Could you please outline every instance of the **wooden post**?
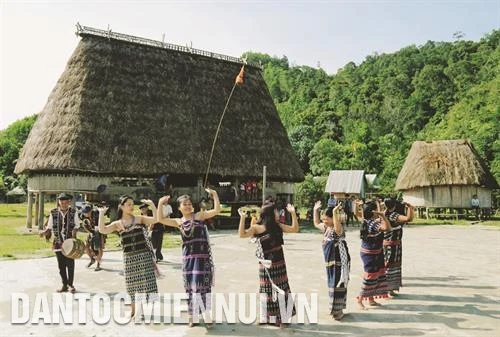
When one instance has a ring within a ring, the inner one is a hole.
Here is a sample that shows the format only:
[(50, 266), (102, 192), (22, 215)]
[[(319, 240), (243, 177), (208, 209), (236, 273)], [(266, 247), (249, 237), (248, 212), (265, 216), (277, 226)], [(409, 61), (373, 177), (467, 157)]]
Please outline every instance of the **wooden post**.
[(27, 212), (26, 217), (27, 215), (26, 224), (28, 229), (31, 229), (32, 227), (32, 217), (33, 199), (33, 192), (29, 192), (28, 190), (28, 197)]
[(263, 176), (262, 193), (262, 203), (264, 203), (266, 196), (266, 184), (267, 176), (266, 178), (267, 172), (267, 167), (265, 166), (263, 166)]
[(40, 192), (39, 195), (38, 214), (38, 228), (41, 230), (43, 230), (44, 220), (44, 202), (45, 192)]
[[(203, 194), (204, 188), (207, 188), (208, 186), (208, 179), (207, 182), (207, 186), (204, 187), (203, 184), (203, 177), (198, 177), (197, 184), (197, 190), (196, 188), (197, 196), (194, 198), (193, 199), (198, 203), (200, 202)], [(195, 206), (194, 204), (193, 207)]]
[(35, 214), (34, 218), (35, 222), (35, 226), (39, 228), (39, 222), (38, 224), (39, 216), (39, 210), (40, 196), (40, 192), (39, 192), (35, 194)]

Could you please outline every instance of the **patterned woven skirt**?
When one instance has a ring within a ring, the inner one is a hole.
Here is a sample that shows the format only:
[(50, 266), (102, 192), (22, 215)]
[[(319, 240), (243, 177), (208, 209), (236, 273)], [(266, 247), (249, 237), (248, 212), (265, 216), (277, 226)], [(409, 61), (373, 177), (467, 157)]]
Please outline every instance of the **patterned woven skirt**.
[(357, 299), (369, 299), (370, 297), (377, 298), (388, 298), (387, 294), (388, 290), (384, 262), (384, 256), (382, 247), (370, 249), (362, 246), (360, 255), (364, 267), (364, 271), (360, 294)]
[[(326, 268), (329, 299), (329, 304), (330, 314), (334, 314), (335, 311), (346, 309), (347, 287), (347, 283), (340, 281), (342, 273), (342, 266), (344, 262), (347, 268), (346, 269), (347, 274), (349, 273), (350, 265), (350, 259), (345, 241), (337, 242), (339, 241), (325, 241), (323, 245), (323, 250)], [(341, 256), (339, 249), (339, 245), (344, 245), (347, 254), (344, 258), (343, 262)]]
[[(264, 249), (264, 257), (272, 261), (270, 268), (267, 268), (260, 263), (259, 264), (259, 272), (260, 286), (259, 291), (261, 295), (265, 293), (266, 299), (266, 307), (267, 309), (266, 316), (261, 316), (261, 323), (264, 319), (269, 323), (278, 325), (282, 323), (289, 323), (289, 319), (296, 314), (295, 307), (292, 302), (289, 304), (289, 295), (291, 291), (288, 281), (286, 264), (281, 244), (268, 250)], [(279, 302), (280, 296), (286, 311), (290, 305), (293, 305), (291, 312), (290, 317), (286, 317), (286, 313), (281, 314)], [(272, 283), (283, 291), (284, 295), (277, 294), (274, 290), (275, 295), (273, 297), (273, 287)]]
[(386, 271), (387, 284), (387, 288), (390, 292), (394, 290), (399, 291), (399, 289), (402, 285), (402, 246), (400, 240), (384, 240), (384, 256)]
[(124, 269), (126, 288), (127, 293), (131, 296), (132, 302), (147, 300), (158, 300), (158, 291), (154, 269), (154, 263), (151, 252), (150, 250), (145, 250), (128, 253), (124, 253)]
[[(193, 254), (184, 256), (183, 267), (183, 275), (185, 290), (188, 295), (188, 312), (191, 317), (194, 313), (199, 314), (211, 309), (211, 292), (213, 277), (213, 266), (210, 258), (208, 254), (203, 254), (199, 256)], [(196, 307), (196, 312), (193, 311)]]
[(195, 221), (192, 223), (186, 222), (182, 224), (181, 232), (183, 243), (182, 252), (183, 250), (183, 264), (182, 268), (185, 291), (188, 295), (188, 312), (190, 316), (197, 315), (211, 309), (211, 289), (214, 283), (214, 265), (210, 246), (208, 230), (206, 228), (205, 222), (201, 221)]

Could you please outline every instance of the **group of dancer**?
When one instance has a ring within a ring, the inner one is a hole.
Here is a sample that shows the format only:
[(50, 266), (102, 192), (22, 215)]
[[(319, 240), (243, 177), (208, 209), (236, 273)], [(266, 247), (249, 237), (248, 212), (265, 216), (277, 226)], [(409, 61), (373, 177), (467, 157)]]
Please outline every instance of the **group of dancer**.
[[(386, 198), (383, 202), (371, 201), (364, 203), (359, 200), (355, 200), (356, 217), (362, 222), (360, 230), (361, 246), (360, 255), (364, 270), (360, 294), (357, 298), (357, 302), (360, 309), (365, 309), (364, 301), (368, 301), (368, 305), (373, 306), (381, 305), (374, 299), (394, 297), (402, 285), (402, 245), (403, 225), (413, 220), (414, 214), (414, 207), (407, 203), (402, 203), (406, 210), (400, 214), (396, 211), (397, 201), (391, 198)], [(314, 225), (324, 233), (323, 250), (326, 267), (329, 296), (329, 303), (330, 313), (334, 319), (339, 320), (343, 318), (346, 306), (347, 290), (351, 260), (347, 244), (345, 240), (345, 232), (339, 216), (343, 207), (340, 203), (333, 207), (328, 207), (320, 219), (321, 200), (315, 203), (313, 219)]]
[[(176, 199), (182, 218), (167, 218), (162, 210), (170, 200), (170, 196), (164, 196), (158, 201), (158, 210), (152, 200), (143, 200), (152, 210), (152, 216), (134, 214), (134, 198), (128, 195), (120, 198), (116, 220), (108, 224), (105, 220), (106, 207), (98, 208), (98, 229), (101, 234), (119, 232), (123, 253), (126, 290), (132, 300), (131, 311), (133, 319), (136, 313), (135, 302), (158, 299), (158, 288), (156, 280), (156, 263), (147, 228), (156, 223), (180, 229), (182, 240), (183, 265), (182, 270), (185, 290), (188, 296), (189, 327), (197, 324), (193, 318), (202, 315), (207, 329), (213, 326), (209, 300), (214, 281), (214, 264), (206, 221), (220, 214), (221, 206), (217, 192), (212, 189), (206, 189), (213, 202), (213, 208), (195, 212), (191, 199), (187, 194)], [(361, 243), (361, 258), (364, 269), (361, 291), (357, 299), (360, 308), (365, 309), (364, 301), (373, 306), (381, 305), (374, 299), (395, 296), (401, 285), (402, 237), (402, 224), (413, 220), (413, 206), (406, 204), (406, 214), (399, 214), (395, 211), (397, 202), (393, 199), (385, 199), (384, 205), (372, 201), (365, 203), (356, 199), (356, 215), (362, 222), (360, 231)], [(246, 228), (247, 213), (241, 208), (238, 212), (240, 216), (238, 233), (240, 238), (252, 238), (257, 245), (256, 254), (258, 260), (260, 285), (259, 293), (266, 294), (265, 303), (266, 311), (262, 311), (259, 323), (286, 327), (295, 313), (294, 306), (289, 317), (284, 317), (280, 310), (280, 296), (287, 308), (291, 291), (288, 279), (283, 247), (283, 233), (298, 233), (299, 223), (294, 205), (289, 204), (285, 207), (291, 216), (291, 225), (281, 223), (277, 205), (272, 199), (267, 199), (262, 206), (259, 217)], [(317, 201), (314, 206), (313, 225), (324, 233), (322, 246), (327, 275), (330, 313), (335, 320), (343, 319), (346, 302), (351, 260), (340, 215), (343, 205), (329, 206), (320, 216), (321, 201)], [(59, 211), (53, 211), (51, 228), (63, 228), (55, 231), (55, 241), (58, 246), (65, 237), (75, 236), (78, 229), (77, 216)], [(62, 291), (73, 290), (74, 261), (63, 256), (58, 249), (56, 253), (63, 283)], [(73, 269), (69, 276), (62, 273), (62, 268), (72, 263)], [(67, 197), (61, 194), (61, 206), (66, 206)], [(60, 221), (65, 226), (57, 226)], [(195, 303), (199, 298), (203, 303)], [(138, 298), (138, 294), (145, 298)]]
[[(142, 300), (157, 300), (158, 290), (155, 275), (155, 267), (147, 237), (147, 227), (157, 222), (180, 230), (182, 241), (182, 250), (183, 262), (182, 271), (188, 306), (189, 326), (195, 326), (197, 322), (196, 318), (203, 317), (206, 328), (212, 328), (210, 295), (214, 282), (214, 265), (207, 225), (209, 220), (220, 213), (221, 207), (217, 192), (212, 189), (206, 189), (213, 202), (213, 209), (202, 209), (196, 213), (189, 195), (183, 195), (176, 199), (182, 218), (167, 218), (161, 210), (164, 205), (169, 203), (171, 196), (164, 196), (158, 202), (158, 211), (152, 200), (143, 200), (153, 209), (153, 216), (134, 215), (134, 199), (129, 196), (122, 196), (118, 206), (117, 220), (106, 225), (104, 217), (107, 207), (99, 208), (99, 230), (103, 235), (117, 231), (121, 236), (124, 259), (124, 270), (126, 290), (132, 300), (131, 311), (134, 318), (136, 313), (135, 303)], [(283, 242), (283, 233), (295, 233), (299, 231), (299, 222), (293, 205), (287, 204), (287, 211), (291, 213), (292, 225), (287, 225), (279, 222), (278, 208), (274, 201), (270, 199), (265, 201), (261, 209), (260, 218), (247, 229), (245, 229), (246, 212), (239, 210), (240, 218), (239, 233), (240, 237), (253, 237), (257, 244), (257, 255), (259, 259), (260, 293), (268, 294), (264, 304), (266, 308), (265, 315), (260, 317), (259, 323), (264, 324), (269, 323), (283, 327), (287, 326), (295, 311), (294, 307), (290, 316), (283, 318), (280, 312), (279, 297), (283, 297), (288, 306), (288, 296), (291, 292), (288, 282), (286, 266), (282, 248)], [(145, 298), (138, 298), (136, 294), (140, 294)], [(195, 303), (198, 299), (202, 303)]]
[[(207, 328), (211, 328), (213, 324), (210, 314), (210, 302), (206, 299), (213, 285), (213, 275), (214, 267), (206, 221), (220, 213), (221, 208), (217, 192), (211, 189), (206, 189), (214, 203), (213, 209), (195, 212), (191, 199), (188, 195), (182, 195), (177, 200), (179, 212), (183, 214), (181, 218), (167, 218), (162, 209), (170, 200), (170, 196), (164, 196), (158, 202), (158, 210), (152, 200), (143, 200), (152, 210), (152, 216), (134, 214), (134, 199), (130, 196), (121, 197), (118, 207), (117, 219), (107, 225), (104, 218), (107, 208), (103, 207), (99, 208), (99, 231), (103, 234), (108, 234), (116, 231), (120, 233), (124, 259), (124, 270), (126, 289), (132, 301), (131, 309), (132, 319), (136, 313), (135, 303), (144, 300), (158, 300), (158, 289), (155, 272), (155, 259), (152, 254), (153, 250), (146, 229), (153, 224), (158, 223), (179, 229), (182, 237), (183, 268), (182, 268), (185, 290), (188, 295), (189, 326), (195, 326), (194, 316), (198, 317), (202, 314)], [(201, 298), (203, 305), (196, 305), (195, 300)]]

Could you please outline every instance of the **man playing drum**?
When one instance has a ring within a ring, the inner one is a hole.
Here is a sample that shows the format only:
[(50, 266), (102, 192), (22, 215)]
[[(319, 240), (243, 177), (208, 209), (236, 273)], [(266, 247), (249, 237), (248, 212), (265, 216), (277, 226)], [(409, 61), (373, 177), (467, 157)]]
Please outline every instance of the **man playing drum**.
[(73, 283), (75, 264), (74, 259), (64, 256), (61, 250), (64, 240), (72, 238), (76, 238), (76, 234), (80, 226), (80, 220), (75, 209), (70, 206), (71, 204), (72, 196), (63, 192), (57, 196), (57, 201), (58, 207), (51, 210), (50, 213), (46, 229), (40, 233), (40, 237), (44, 235), (48, 240), (53, 232), (54, 236), (52, 247), (57, 257), (59, 272), (61, 277), (62, 287), (56, 290), (58, 292), (64, 292), (69, 291), (74, 294), (75, 288)]

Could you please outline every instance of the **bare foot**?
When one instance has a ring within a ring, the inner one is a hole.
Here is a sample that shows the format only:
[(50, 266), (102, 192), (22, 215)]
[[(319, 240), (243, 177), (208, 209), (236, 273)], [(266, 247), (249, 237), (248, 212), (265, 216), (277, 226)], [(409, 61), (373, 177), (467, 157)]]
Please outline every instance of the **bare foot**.
[(335, 311), (332, 316), (336, 320), (341, 320), (344, 316), (343, 310), (337, 310), (339, 311)]
[(369, 303), (370, 306), (380, 306), (382, 305), (374, 300), (370, 300)]
[(366, 308), (363, 304), (362, 300), (358, 300), (358, 306), (360, 310), (366, 310)]
[(388, 295), (390, 296), (388, 297), (394, 298), (392, 297), (397, 297), (398, 295), (397, 293), (391, 290), (392, 291), (389, 291)]

